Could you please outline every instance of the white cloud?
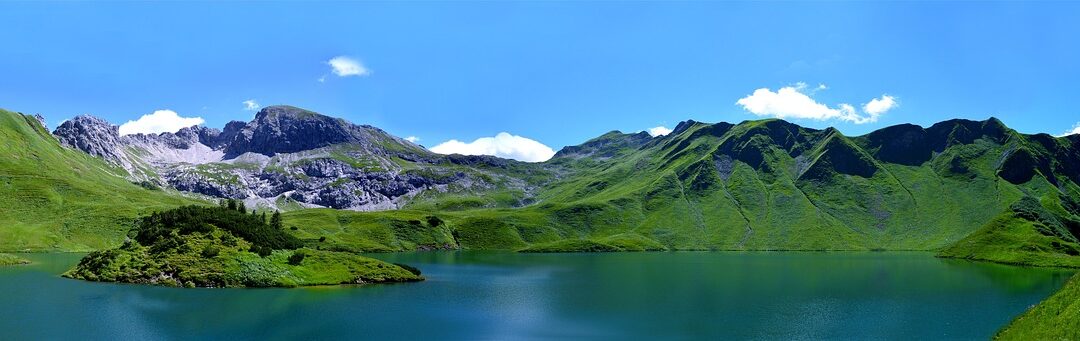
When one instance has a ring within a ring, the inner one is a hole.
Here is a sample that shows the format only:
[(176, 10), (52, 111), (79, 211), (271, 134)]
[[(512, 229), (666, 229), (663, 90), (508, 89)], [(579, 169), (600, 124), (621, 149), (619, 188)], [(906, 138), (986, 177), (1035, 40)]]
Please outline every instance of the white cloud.
[(404, 139), (410, 142), (415, 143), (419, 142), (421, 140), (419, 137), (413, 136), (409, 136)]
[(253, 99), (249, 99), (242, 102), (244, 105), (244, 109), (250, 111), (254, 111), (259, 109), (260, 108), (260, 104)]
[(1080, 134), (1080, 122), (1077, 122), (1071, 129), (1071, 130), (1065, 132), (1057, 136), (1060, 137), (1067, 136), (1076, 134)]
[(175, 132), (183, 128), (202, 124), (206, 121), (200, 117), (182, 117), (172, 110), (157, 110), (150, 114), (144, 115), (137, 120), (127, 122), (119, 126), (119, 131), (120, 135), (127, 135), (140, 133), (147, 134), (155, 134), (165, 132)]
[(446, 141), (429, 149), (434, 152), (441, 154), (489, 155), (529, 162), (539, 162), (548, 160), (556, 153), (553, 149), (537, 141), (525, 137), (513, 135), (502, 131), (494, 137), (482, 137), (470, 143), (453, 140)]
[[(370, 70), (365, 67), (359, 60), (344, 56), (337, 56), (326, 62), (332, 67), (332, 72), (339, 77), (358, 76), (366, 76), (370, 74)], [(320, 82), (325, 80), (324, 78), (320, 78)]]
[(877, 116), (885, 113), (898, 105), (894, 97), (887, 95), (882, 95), (881, 98), (876, 98), (867, 103), (863, 107), (863, 111), (870, 115)]
[[(840, 120), (860, 124), (876, 122), (879, 116), (896, 105), (894, 98), (890, 96), (884, 95), (879, 99), (873, 99), (864, 106), (865, 115), (859, 114), (854, 106), (846, 103), (838, 104), (835, 108), (818, 102), (802, 91), (807, 87), (805, 83), (800, 82), (793, 86), (783, 87), (774, 92), (767, 88), (761, 88), (756, 90), (749, 96), (740, 99), (735, 103), (741, 106), (747, 111), (759, 116), (766, 116), (787, 119)], [(827, 89), (825, 84), (821, 84), (810, 93)]]
[(658, 136), (663, 136), (668, 134), (672, 132), (672, 130), (663, 126), (658, 126), (651, 128), (647, 129), (647, 131), (650, 135), (655, 137)]

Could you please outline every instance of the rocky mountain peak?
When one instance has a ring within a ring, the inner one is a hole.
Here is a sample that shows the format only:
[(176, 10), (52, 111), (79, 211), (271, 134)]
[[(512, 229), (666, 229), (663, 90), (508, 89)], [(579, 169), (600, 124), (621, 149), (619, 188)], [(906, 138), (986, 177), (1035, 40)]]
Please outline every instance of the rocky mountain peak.
[(233, 123), (228, 124), (223, 135), (233, 135), (225, 148), (226, 156), (233, 157), (249, 152), (271, 156), (278, 153), (290, 153), (318, 148), (340, 143), (365, 141), (362, 128), (340, 119), (322, 115), (308, 110), (290, 106), (279, 105), (266, 107), (257, 112), (255, 119), (233, 133), (238, 126)]
[(121, 143), (118, 127), (100, 118), (88, 115), (81, 115), (62, 123), (53, 133), (62, 144), (70, 147), (79, 149), (91, 155), (97, 156), (116, 163), (120, 163), (123, 156), (118, 147)]

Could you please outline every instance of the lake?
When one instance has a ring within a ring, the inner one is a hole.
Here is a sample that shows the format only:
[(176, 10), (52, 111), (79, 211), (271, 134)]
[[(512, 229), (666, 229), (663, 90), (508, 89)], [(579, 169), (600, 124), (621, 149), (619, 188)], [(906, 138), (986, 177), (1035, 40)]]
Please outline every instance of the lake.
[(570, 338), (613, 339), (987, 339), (1012, 318), (1056, 291), (1074, 271), (1017, 267), (934, 258), (930, 253), (711, 252), (580, 254), (526, 254), (483, 252), (425, 252), (372, 255), (381, 259), (413, 265), (422, 270), (429, 281), (405, 284), (279, 289), (184, 289), (83, 282), (57, 276), (77, 262), (80, 254), (28, 254), (34, 265), (0, 268), (0, 340), (81, 339), (378, 339), (501, 340)]

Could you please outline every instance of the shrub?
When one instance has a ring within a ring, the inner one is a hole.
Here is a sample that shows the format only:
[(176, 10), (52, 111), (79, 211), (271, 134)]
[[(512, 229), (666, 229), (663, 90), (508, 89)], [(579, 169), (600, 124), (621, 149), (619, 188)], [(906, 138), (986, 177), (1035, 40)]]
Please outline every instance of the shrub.
[(436, 216), (432, 215), (433, 216), (427, 216), (426, 218), (427, 222), (430, 227), (437, 227), (443, 224), (444, 222), (443, 220)]
[(213, 245), (207, 245), (202, 251), (201, 253), (204, 258), (213, 258), (219, 255), (220, 251), (221, 250), (217, 247)]
[(292, 255), (288, 258), (288, 263), (291, 265), (300, 265), (306, 257), (306, 253), (303, 252), (299, 250), (295, 251), (294, 251)]
[(264, 258), (271, 255), (273, 249), (272, 249), (268, 247), (256, 245), (252, 245), (251, 249), (248, 251), (258, 254), (259, 256)]

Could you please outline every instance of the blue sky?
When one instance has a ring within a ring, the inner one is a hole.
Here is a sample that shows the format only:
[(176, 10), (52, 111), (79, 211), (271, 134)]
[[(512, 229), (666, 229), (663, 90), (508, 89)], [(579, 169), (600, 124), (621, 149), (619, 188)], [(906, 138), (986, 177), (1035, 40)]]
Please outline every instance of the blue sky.
[[(1080, 77), (1080, 3), (900, 3), (522, 2), (308, 3), (1, 3), (0, 108), (45, 115), (51, 126), (79, 114), (93, 114), (118, 124), (161, 110), (203, 119), (208, 126), (220, 127), (230, 120), (249, 120), (254, 114), (242, 102), (253, 99), (259, 105), (290, 104), (382, 128), (396, 135), (418, 137), (421, 144), (432, 146), (448, 140), (471, 141), (505, 132), (540, 142), (556, 150), (616, 129), (629, 132), (660, 126), (672, 127), (684, 119), (733, 122), (778, 115), (810, 127), (835, 126), (852, 136), (897, 123), (931, 124), (949, 118), (983, 119), (994, 115), (1021, 132), (1063, 134), (1080, 121), (1080, 111), (1074, 104)], [(363, 64), (362, 73), (344, 77), (334, 74), (328, 61), (341, 55)], [(886, 96), (894, 102), (872, 119), (864, 104)]]

